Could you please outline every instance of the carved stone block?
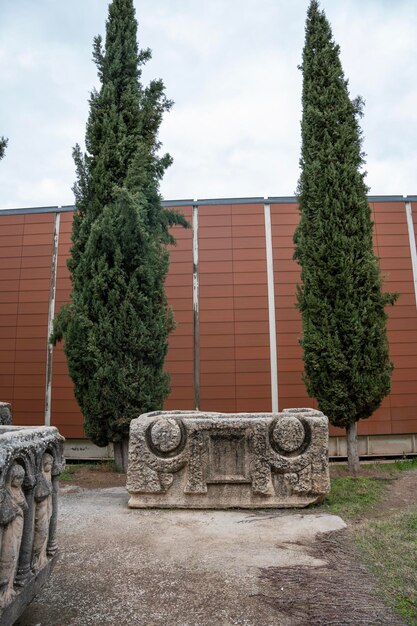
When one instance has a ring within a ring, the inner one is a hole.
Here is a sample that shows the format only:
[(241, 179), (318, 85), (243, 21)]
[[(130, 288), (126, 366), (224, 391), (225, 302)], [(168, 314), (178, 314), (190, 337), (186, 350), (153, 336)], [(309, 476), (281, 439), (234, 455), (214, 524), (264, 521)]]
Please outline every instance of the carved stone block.
[(257, 508), (302, 507), (322, 499), (329, 490), (328, 451), (328, 420), (321, 412), (311, 409), (287, 409), (280, 413), (231, 414), (178, 411), (147, 413), (131, 421), (127, 489), (130, 494), (129, 507), (134, 508), (158, 507), (167, 508)]
[(64, 465), (63, 448), (64, 440), (55, 427), (40, 427), (32, 428), (0, 425), (0, 626), (13, 624), (47, 579), (57, 558), (56, 532), (58, 497), (58, 479)]

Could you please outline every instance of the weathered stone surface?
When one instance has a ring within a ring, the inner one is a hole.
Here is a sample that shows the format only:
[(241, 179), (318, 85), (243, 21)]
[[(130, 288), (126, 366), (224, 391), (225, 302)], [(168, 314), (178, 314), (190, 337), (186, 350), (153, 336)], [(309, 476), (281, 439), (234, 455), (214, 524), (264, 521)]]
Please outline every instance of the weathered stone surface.
[(16, 427), (1, 425), (0, 430), (0, 624), (11, 624), (23, 611), (48, 576), (55, 561), (57, 551), (56, 534), (58, 478), (64, 466), (63, 447), (64, 440), (55, 427)]
[(11, 404), (4, 402), (0, 402), (0, 425), (10, 425), (12, 422), (12, 415)]
[(328, 420), (321, 412), (310, 409), (287, 409), (281, 413), (234, 414), (206, 413), (191, 411), (151, 412), (131, 421), (127, 486), (130, 495), (129, 506), (133, 508), (157, 507), (200, 508), (257, 508), (302, 507), (321, 499), (329, 491), (328, 454)]

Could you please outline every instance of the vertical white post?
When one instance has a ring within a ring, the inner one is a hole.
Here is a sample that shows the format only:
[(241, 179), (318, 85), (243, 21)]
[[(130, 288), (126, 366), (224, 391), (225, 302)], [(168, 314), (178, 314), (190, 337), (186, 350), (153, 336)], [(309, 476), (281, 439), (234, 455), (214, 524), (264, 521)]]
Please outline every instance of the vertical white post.
[(406, 201), (405, 204), (407, 222), (409, 239), (410, 250), (411, 256), (413, 277), (415, 297), (417, 307), (417, 256), (416, 245), (412, 212), (412, 206), (410, 201)]
[(278, 378), (277, 355), (276, 330), (275, 303), (274, 278), (272, 239), (270, 204), (264, 204), (265, 237), (266, 243), (267, 276), (268, 294), (269, 326), (270, 359), (271, 379), (271, 389), (272, 411), (277, 413), (279, 404), (278, 399)]
[(55, 213), (54, 231), (52, 249), (51, 265), (50, 286), (48, 321), (47, 351), (46, 360), (45, 400), (45, 416), (44, 421), (46, 426), (51, 426), (51, 403), (53, 347), (49, 342), (49, 338), (52, 332), (55, 309), (57, 269), (59, 235), (60, 225), (60, 212)]
[(200, 403), (200, 348), (199, 325), (199, 278), (198, 267), (199, 263), (198, 232), (198, 204), (193, 205), (192, 217), (193, 239), (193, 323), (194, 345), (194, 399), (195, 409), (199, 411)]

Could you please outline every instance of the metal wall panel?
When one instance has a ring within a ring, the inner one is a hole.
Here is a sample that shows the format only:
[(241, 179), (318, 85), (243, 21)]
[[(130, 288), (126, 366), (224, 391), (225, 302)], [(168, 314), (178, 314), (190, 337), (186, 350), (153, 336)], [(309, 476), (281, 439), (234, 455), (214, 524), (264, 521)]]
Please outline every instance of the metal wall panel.
[[(169, 337), (169, 348), (165, 364), (166, 370), (170, 373), (171, 381), (171, 393), (165, 402), (164, 409), (169, 410), (177, 408), (194, 409), (193, 325), (192, 254), (192, 230), (181, 227), (173, 227), (172, 233), (176, 240), (176, 246), (170, 246), (170, 267), (166, 282), (166, 291), (169, 303), (173, 309), (176, 323), (176, 329)], [(184, 215), (190, 224), (192, 219), (192, 206), (177, 207)]]
[[(273, 283), (275, 294), (275, 311), (279, 409), (295, 406), (315, 406), (315, 402), (307, 396), (302, 379), (303, 366), (299, 342), (301, 326), (295, 295), (300, 274), (298, 265), (293, 261), (293, 232), (299, 218), (298, 208), (293, 199), (196, 201), (193, 220), (198, 229), (193, 252), (193, 231), (174, 228), (177, 245), (170, 248), (171, 260), (166, 286), (169, 302), (174, 310), (177, 327), (170, 337), (166, 367), (171, 375), (172, 391), (165, 404), (165, 409), (193, 409), (199, 399), (201, 409), (225, 411), (270, 411), (272, 406), (270, 332), (264, 203), (270, 207)], [(16, 424), (41, 424), (45, 415), (45, 370), (55, 207), (47, 209), (0, 213), (0, 399), (12, 402)], [(401, 293), (398, 303), (388, 310), (390, 351), (395, 367), (391, 394), (371, 418), (358, 424), (361, 436), (378, 435), (382, 437), (417, 432), (417, 311), (406, 204), (395, 197), (389, 200), (372, 198), (370, 203), (374, 221), (374, 244), (385, 279), (385, 289)], [(68, 438), (83, 438), (82, 417), (74, 397), (62, 347), (58, 345), (53, 352), (51, 420)], [(55, 312), (69, 299), (71, 285), (66, 263), (69, 254), (72, 214), (66, 207), (60, 214), (60, 223)], [(417, 202), (410, 201), (409, 217), (417, 237)], [(192, 201), (178, 207), (191, 223), (193, 217)], [(199, 263), (194, 264), (194, 306), (198, 305), (197, 318), (193, 309), (193, 253)], [(343, 430), (331, 428), (331, 435), (343, 434)], [(200, 369), (194, 377), (196, 353)]]
[(295, 307), (296, 301), (296, 285), (300, 279), (300, 268), (293, 260), (294, 247), (293, 242), (293, 233), (299, 218), (297, 205), (293, 203), (286, 204), (271, 204), (271, 213), (274, 266), (276, 321), (278, 365), (279, 393), (279, 410), (297, 406), (312, 406), (316, 407), (316, 403), (308, 397), (302, 379), (303, 366), (301, 348), (298, 341), (301, 336), (301, 320), (299, 312)]
[(45, 370), (48, 332), (47, 320), (48, 316), (50, 277), (50, 269), (54, 222), (54, 213), (48, 214), (26, 214), (1, 216), (0, 229), (0, 346), (0, 398), (12, 403), (15, 423), (25, 425), (40, 425), (44, 423), (45, 392)]
[(263, 203), (230, 204), (199, 207), (199, 250), (200, 314), (200, 408), (204, 410), (225, 411), (271, 411), (271, 392), (269, 350), (268, 298), (264, 213)]
[[(371, 206), (373, 213), (376, 251), (381, 260), (381, 267), (384, 273), (384, 289), (401, 294), (395, 305), (386, 309), (389, 317), (388, 326), (388, 337), (390, 344), (390, 355), (394, 365), (391, 394), (383, 402), (380, 409), (365, 422), (361, 434), (392, 434), (417, 432), (417, 346), (417, 318), (410, 245), (407, 224), (406, 207), (404, 202), (372, 202)], [(409, 386), (404, 388), (403, 382), (414, 384), (414, 395)]]

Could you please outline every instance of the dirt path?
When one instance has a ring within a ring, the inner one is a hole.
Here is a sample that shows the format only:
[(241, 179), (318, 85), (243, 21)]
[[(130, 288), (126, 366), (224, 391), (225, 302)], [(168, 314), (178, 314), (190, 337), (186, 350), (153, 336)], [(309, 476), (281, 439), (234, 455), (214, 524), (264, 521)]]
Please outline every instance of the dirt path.
[(382, 520), (397, 514), (399, 512), (404, 513), (413, 508), (417, 507), (417, 469), (401, 473), (397, 479), (395, 479), (390, 487), (388, 492), (383, 501), (368, 513), (367, 519)]
[[(376, 592), (373, 578), (361, 563), (361, 557), (354, 543), (352, 535), (354, 529), (371, 521), (386, 520), (400, 513), (402, 514), (417, 507), (417, 470), (410, 470), (393, 477), (387, 493), (382, 502), (362, 515), (345, 530), (319, 536), (311, 546), (309, 554), (315, 558), (326, 560), (326, 567), (311, 569), (301, 567), (279, 568), (265, 568), (261, 573), (261, 578), (269, 584), (269, 588), (263, 599), (302, 626), (383, 626), (395, 626), (404, 624), (379, 598)], [(373, 475), (376, 470), (365, 470), (365, 475)]]
[(265, 587), (263, 600), (275, 607), (280, 613), (289, 617), (294, 625), (307, 626), (402, 626), (403, 622), (394, 615), (377, 596), (371, 576), (361, 564), (359, 555), (353, 546), (349, 531), (343, 530), (338, 532), (320, 535), (311, 547), (309, 553), (312, 557), (324, 560), (326, 565), (319, 568), (292, 567), (282, 568), (270, 567), (262, 570), (260, 575)]

